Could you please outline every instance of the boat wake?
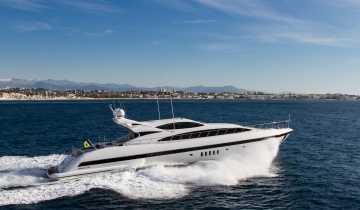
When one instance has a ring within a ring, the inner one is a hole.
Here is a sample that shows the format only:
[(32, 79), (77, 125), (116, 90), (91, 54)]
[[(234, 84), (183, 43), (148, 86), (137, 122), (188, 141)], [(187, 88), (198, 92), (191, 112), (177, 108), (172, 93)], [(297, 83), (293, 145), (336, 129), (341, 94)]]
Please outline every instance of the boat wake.
[(189, 194), (193, 185), (235, 185), (241, 183), (242, 180), (252, 177), (269, 177), (276, 176), (271, 164), (278, 151), (278, 141), (267, 141), (267, 144), (262, 144), (251, 152), (241, 154), (218, 161), (202, 161), (189, 165), (178, 167), (167, 167), (163, 164), (159, 164), (153, 167), (138, 170), (126, 171), (114, 171), (81, 176), (71, 179), (67, 179), (56, 181), (50, 181), (46, 176), (46, 168), (53, 165), (56, 165), (66, 156), (62, 155), (56, 155), (33, 157), (11, 156), (0, 157), (0, 206), (15, 204), (27, 204), (50, 200), (66, 196), (74, 196), (79, 195), (94, 188), (110, 189), (122, 195), (132, 199), (169, 199), (180, 198)]

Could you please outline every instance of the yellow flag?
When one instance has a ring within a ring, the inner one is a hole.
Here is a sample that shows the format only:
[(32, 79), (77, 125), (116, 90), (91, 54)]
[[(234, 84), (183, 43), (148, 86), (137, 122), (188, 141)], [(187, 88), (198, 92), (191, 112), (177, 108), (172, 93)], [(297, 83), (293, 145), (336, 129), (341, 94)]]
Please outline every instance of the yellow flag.
[(85, 141), (84, 144), (85, 149), (86, 148), (90, 147), (90, 145), (88, 141)]

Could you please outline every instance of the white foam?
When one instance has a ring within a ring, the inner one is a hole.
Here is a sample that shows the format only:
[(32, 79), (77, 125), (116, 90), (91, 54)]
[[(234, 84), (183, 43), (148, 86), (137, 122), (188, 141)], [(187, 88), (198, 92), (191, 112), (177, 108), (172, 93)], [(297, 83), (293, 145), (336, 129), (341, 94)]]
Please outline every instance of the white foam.
[[(49, 182), (45, 175), (45, 168), (58, 163), (65, 156), (59, 155), (54, 155), (30, 158), (28, 157), (0, 157), (0, 206), (12, 204), (27, 204), (54, 199), (65, 196), (76, 196), (94, 188), (110, 189), (132, 199), (162, 199), (179, 198), (189, 194), (193, 185), (236, 185), (241, 180), (256, 176), (275, 176), (270, 169), (272, 159), (276, 156), (278, 149), (278, 144), (274, 141), (266, 141), (269, 143), (260, 144), (250, 152), (244, 153), (218, 161), (203, 161), (191, 165), (180, 167), (166, 167), (162, 164), (149, 168), (136, 171), (124, 171), (101, 173), (84, 176), (79, 177), (75, 179), (62, 180), (54, 182)], [(28, 186), (26, 187), (16, 187), (18, 186)]]
[(41, 201), (54, 199), (65, 196), (75, 196), (83, 193), (93, 188), (99, 188), (110, 189), (130, 198), (135, 199), (143, 198), (154, 199), (164, 199), (181, 197), (187, 195), (189, 191), (185, 185), (181, 184), (168, 182), (154, 181), (134, 171), (126, 171), (122, 172), (100, 173), (100, 174), (84, 176), (77, 179), (62, 180), (55, 182), (47, 182), (46, 184), (31, 186), (24, 188), (17, 188), (8, 190), (6, 189), (0, 190), (1, 194), (0, 199), (0, 206), (12, 204), (25, 204), (36, 203)]
[(54, 199), (65, 196), (73, 196), (81, 194), (85, 192), (91, 188), (82, 182), (73, 182), (75, 181), (67, 183), (61, 183), (47, 184), (29, 187), (23, 188), (17, 188), (10, 190), (4, 190), (0, 191), (1, 193), (0, 201), (0, 205), (21, 204), (25, 204), (36, 203), (41, 201)]
[(33, 168), (47, 168), (51, 166), (59, 164), (59, 162), (66, 156), (64, 155), (52, 154), (54, 155), (44, 156), (31, 157), (17, 156), (6, 156), (0, 157), (0, 171), (17, 170)]
[(159, 181), (173, 181), (179, 183), (190, 183), (202, 185), (234, 185), (239, 183), (239, 180), (245, 179), (250, 177), (269, 176), (275, 176), (270, 167), (273, 159), (276, 155), (279, 147), (277, 141), (267, 141), (257, 145), (255, 148), (247, 152), (229, 157), (220, 161), (201, 161), (186, 167), (164, 167), (164, 165), (159, 165), (139, 172), (143, 174)]
[(116, 172), (103, 174), (103, 176), (97, 178), (97, 183), (98, 187), (111, 189), (130, 198), (135, 199), (143, 198), (152, 199), (165, 199), (182, 197), (188, 194), (188, 190), (189, 191), (185, 185), (173, 182), (159, 181), (153, 180), (145, 176), (138, 172), (132, 171), (127, 171), (123, 172)]
[(0, 189), (3, 188), (14, 187), (25, 186), (29, 186), (47, 182), (50, 181), (46, 178), (46, 174), (44, 170), (34, 169), (28, 169), (26, 170), (12, 171), (4, 172), (0, 172)]

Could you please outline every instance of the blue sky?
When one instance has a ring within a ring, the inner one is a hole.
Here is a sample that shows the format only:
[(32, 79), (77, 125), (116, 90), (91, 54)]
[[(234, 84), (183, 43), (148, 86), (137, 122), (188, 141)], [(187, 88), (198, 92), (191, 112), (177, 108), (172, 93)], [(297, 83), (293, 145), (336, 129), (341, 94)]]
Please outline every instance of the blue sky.
[(97, 0), (91, 1), (73, 0), (0, 0), (0, 78), (47, 79), (64, 79), (81, 82), (115, 83), (149, 87), (167, 85), (184, 87), (196, 85), (215, 86), (233, 85), (237, 87), (252, 90), (272, 92), (290, 91), (300, 93), (335, 93), (360, 94), (360, 0), (240, 0), (236, 1), (224, 0), (155, 0), (113, 1)]

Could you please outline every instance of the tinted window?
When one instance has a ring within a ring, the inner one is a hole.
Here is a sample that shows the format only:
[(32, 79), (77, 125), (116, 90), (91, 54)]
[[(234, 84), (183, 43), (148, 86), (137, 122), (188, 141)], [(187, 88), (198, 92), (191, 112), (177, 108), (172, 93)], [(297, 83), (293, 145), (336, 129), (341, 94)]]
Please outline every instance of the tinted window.
[(175, 123), (175, 129), (181, 129), (190, 128), (190, 123), (188, 122), (178, 122), (180, 123)]
[(135, 137), (138, 137), (140, 133), (140, 136), (143, 136), (155, 133), (159, 133), (157, 132), (149, 131), (151, 132), (143, 132), (135, 133)]
[(235, 132), (236, 129), (227, 129), (226, 134), (236, 133)]
[(191, 135), (192, 134), (185, 134), (181, 136), (181, 139), (189, 139)]
[(197, 131), (180, 134), (174, 135), (175, 136), (166, 137), (162, 139), (158, 140), (159, 141), (181, 140), (182, 139), (193, 139), (197, 138), (215, 136), (229, 134), (237, 133), (242, 132), (250, 131), (250, 129), (244, 128), (238, 128), (234, 129), (232, 128), (230, 129), (221, 129), (207, 130)]
[(217, 134), (218, 135), (224, 135), (226, 132), (226, 130), (219, 130)]
[(192, 122), (179, 122), (175, 123), (171, 123), (162, 125), (157, 127), (157, 128), (162, 129), (168, 130), (173, 129), (174, 129), (174, 125), (175, 125), (175, 129), (183, 129), (197, 127), (203, 126), (203, 125), (198, 123)]
[(191, 128), (195, 127), (199, 127), (204, 125), (202, 124), (196, 123), (194, 122), (190, 122), (190, 126)]
[(166, 129), (164, 130), (170, 129), (174, 129), (173, 125), (174, 127), (174, 124), (172, 123), (170, 124), (166, 124), (156, 127), (160, 129)]

